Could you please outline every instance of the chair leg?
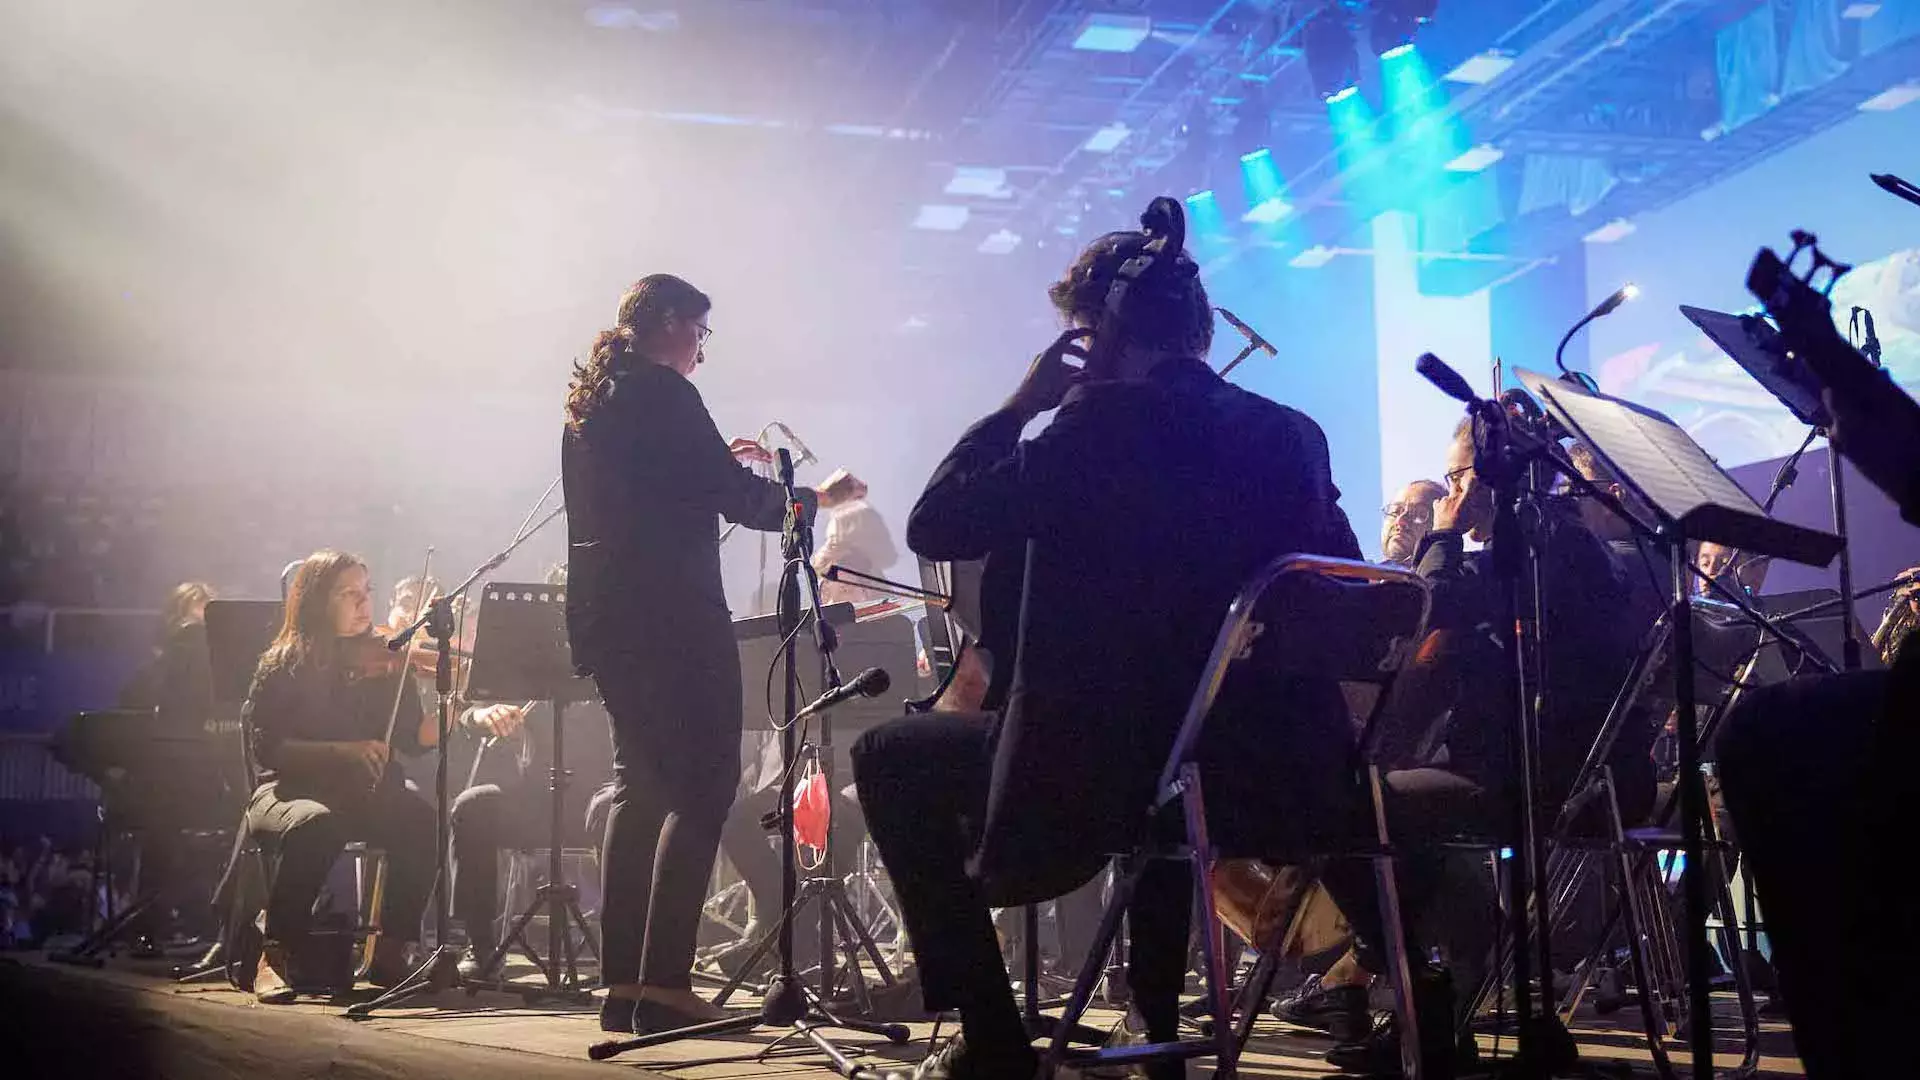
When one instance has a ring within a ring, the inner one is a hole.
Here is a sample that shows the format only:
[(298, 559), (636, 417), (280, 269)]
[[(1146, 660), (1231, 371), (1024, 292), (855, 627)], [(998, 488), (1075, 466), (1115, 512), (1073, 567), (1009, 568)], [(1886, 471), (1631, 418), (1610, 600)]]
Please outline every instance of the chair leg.
[(1747, 955), (1742, 947), (1731, 880), (1724, 852), (1716, 847), (1709, 856), (1713, 873), (1712, 883), (1722, 918), (1720, 934), (1721, 947), (1734, 980), (1737, 1000), (1740, 1008), (1745, 1049), (1741, 1063), (1731, 1073), (1736, 1076), (1749, 1076), (1757, 1071), (1759, 1064), (1759, 1013), (1747, 961)]
[(1223, 934), (1212, 888), (1210, 870), (1213, 854), (1207, 831), (1203, 794), (1198, 766), (1190, 762), (1181, 767), (1182, 795), (1187, 826), (1190, 872), (1199, 919), (1205, 962), (1205, 984), (1211, 1008), (1216, 1057), (1215, 1076), (1221, 1080), (1229, 1080), (1236, 1075), (1240, 1042), (1233, 1020)]
[[(1256, 964), (1236, 998), (1236, 1027), (1235, 1036), (1237, 1052), (1243, 1052), (1261, 1007), (1278, 973), (1280, 963), (1278, 950), (1261, 950)], [(1215, 1024), (1224, 1022), (1215, 1018)]]
[(1096, 986), (1104, 974), (1104, 958), (1110, 951), (1119, 931), (1120, 920), (1130, 902), (1141, 873), (1141, 867), (1129, 866), (1121, 873), (1116, 873), (1113, 894), (1103, 911), (1092, 949), (1082, 966), (1059, 1023), (1053, 1034), (1043, 1059), (1046, 1075), (1052, 1076), (1064, 1062), (1071, 1033), (1085, 1014)]
[[(1664, 995), (1657, 987), (1661, 976), (1656, 970), (1648, 913), (1642, 909), (1646, 898), (1643, 886), (1646, 874), (1642, 872), (1652, 860), (1643, 858), (1638, 868), (1632, 854), (1623, 848), (1617, 848), (1618, 867), (1624, 882), (1621, 916), (1625, 920), (1630, 962), (1637, 987), (1647, 1045), (1656, 1070), (1664, 1080), (1675, 1080), (1676, 1074), (1665, 1047), (1665, 1038), (1668, 1031), (1662, 1003)], [(1656, 886), (1655, 904), (1661, 900)]]
[[(1424, 1074), (1419, 1029), (1422, 1022), (1415, 1011), (1412, 990), (1411, 964), (1407, 953), (1403, 918), (1391, 856), (1377, 856), (1372, 859), (1380, 901), (1384, 942), (1395, 1001), (1396, 1019), (1400, 1036), (1400, 1053), (1403, 1075), (1410, 1080), (1421, 1080)], [(1450, 1017), (1441, 1022), (1451, 1026)], [(1436, 1018), (1427, 1018), (1425, 1022), (1433, 1022)]]
[[(386, 853), (366, 851), (355, 854), (355, 875), (358, 906), (356, 933), (359, 943), (359, 956), (356, 962), (354, 977), (356, 981), (365, 978), (371, 969), (382, 930), (381, 917), (386, 891), (388, 863)], [(367, 862), (372, 861), (371, 885), (367, 883)]]

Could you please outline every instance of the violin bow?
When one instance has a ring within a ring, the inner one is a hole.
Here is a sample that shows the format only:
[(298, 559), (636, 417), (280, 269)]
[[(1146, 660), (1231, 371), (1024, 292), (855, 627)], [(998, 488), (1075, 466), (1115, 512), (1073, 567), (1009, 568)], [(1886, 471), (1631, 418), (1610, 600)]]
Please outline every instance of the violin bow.
[[(415, 690), (410, 671), (402, 664), (401, 676), (397, 679), (384, 741), (388, 751), (388, 759), (390, 764), (399, 709), (405, 693)], [(428, 545), (425, 553), (413, 610), (410, 614), (409, 623), (417, 621), (428, 600), (427, 596), (434, 548)], [(374, 782), (377, 786), (384, 773), (384, 768), (375, 776)]]

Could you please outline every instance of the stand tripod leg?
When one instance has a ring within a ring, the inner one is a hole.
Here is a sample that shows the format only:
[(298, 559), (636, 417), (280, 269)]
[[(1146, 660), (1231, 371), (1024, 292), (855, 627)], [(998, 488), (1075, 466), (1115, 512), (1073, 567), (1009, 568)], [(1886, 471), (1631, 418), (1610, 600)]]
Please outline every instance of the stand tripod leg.
[(569, 897), (568, 904), (570, 915), (579, 925), (581, 932), (581, 943), (597, 964), (600, 960), (600, 948), (587, 917), (583, 913), (576, 895)]
[(458, 949), (449, 945), (442, 945), (435, 948), (424, 962), (399, 983), (372, 1000), (351, 1006), (344, 1013), (348, 1019), (362, 1020), (369, 1018), (374, 1010), (402, 1003), (424, 994), (435, 993), (457, 986), (462, 982), (458, 969)]
[(791, 904), (755, 944), (737, 974), (732, 977), (713, 1000), (716, 1005), (723, 1005), (745, 982), (747, 976), (778, 943), (782, 927), (792, 922), (796, 913), (803, 907), (812, 894), (814, 884), (811, 878), (795, 893)]
[[(591, 933), (580, 911), (571, 886), (543, 886), (537, 890), (534, 902), (516, 917), (507, 935), (490, 956), (483, 969), (490, 977), (466, 983), (470, 995), (481, 989), (516, 992), (529, 1000), (550, 996), (583, 1004), (591, 997), (591, 990), (581, 987), (571, 920), (579, 922), (584, 940), (591, 944)], [(543, 973), (544, 985), (517, 985), (509, 982), (497, 972), (506, 955), (517, 944)], [(527, 929), (532, 919), (544, 910), (559, 935), (561, 952), (550, 952), (544, 961), (527, 936)]]
[(158, 903), (158, 894), (150, 894), (140, 898), (90, 932), (87, 938), (69, 950), (51, 954), (50, 958), (57, 962), (98, 967), (104, 963), (98, 955), (113, 945), (120, 936), (135, 926), (141, 917)]
[(538, 909), (538, 902), (517, 915), (500, 942), (483, 962), (481, 972), (491, 974), (500, 969), (514, 945), (518, 943), (523, 952), (534, 965), (543, 969), (545, 965), (526, 937), (525, 930)]
[(870, 930), (853, 909), (850, 897), (841, 890), (836, 892), (836, 903), (840, 906), (843, 918), (852, 930), (855, 941), (871, 961), (877, 976), (884, 986), (890, 987), (896, 984), (897, 980)]

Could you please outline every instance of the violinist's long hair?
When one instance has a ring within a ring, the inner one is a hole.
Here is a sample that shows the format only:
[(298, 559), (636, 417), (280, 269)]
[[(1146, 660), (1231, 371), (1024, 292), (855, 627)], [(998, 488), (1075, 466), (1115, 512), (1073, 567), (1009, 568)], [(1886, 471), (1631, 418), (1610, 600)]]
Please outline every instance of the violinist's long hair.
[(259, 671), (297, 670), (312, 662), (324, 663), (332, 654), (334, 632), (329, 610), (330, 594), (340, 575), (352, 569), (366, 567), (364, 561), (349, 553), (328, 549), (314, 552), (303, 561), (294, 575), (283, 605), (283, 619), (277, 635), (260, 660)]
[(639, 280), (621, 297), (615, 326), (597, 334), (586, 359), (575, 364), (565, 407), (568, 428), (578, 431), (589, 416), (609, 397), (617, 373), (635, 360), (635, 344), (641, 336), (663, 324), (669, 316), (695, 320), (710, 311), (711, 299), (685, 280), (670, 274), (653, 274)]

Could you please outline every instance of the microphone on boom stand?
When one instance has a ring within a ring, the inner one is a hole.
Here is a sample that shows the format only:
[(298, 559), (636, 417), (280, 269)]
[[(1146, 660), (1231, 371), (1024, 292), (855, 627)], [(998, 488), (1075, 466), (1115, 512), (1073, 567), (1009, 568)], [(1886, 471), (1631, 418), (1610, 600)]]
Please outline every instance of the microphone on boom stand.
[(1899, 177), (1891, 174), (1870, 174), (1871, 180), (1878, 186), (1893, 195), (1915, 205), (1920, 207), (1920, 189)]
[(796, 721), (810, 717), (856, 697), (875, 697), (886, 692), (890, 688), (891, 678), (883, 668), (874, 667), (864, 670), (847, 683), (824, 693), (800, 710), (794, 717)]
[(1224, 307), (1216, 307), (1215, 311), (1219, 314), (1246, 339), (1248, 343), (1235, 358), (1222, 369), (1220, 374), (1224, 377), (1255, 351), (1262, 351), (1270, 356), (1277, 357), (1277, 349), (1256, 331), (1246, 323)]
[[(1532, 657), (1535, 662), (1524, 665), (1534, 686), (1545, 685), (1537, 659), (1544, 654), (1540, 551), (1523, 523), (1528, 503), (1543, 495), (1541, 461), (1555, 461), (1553, 441), (1532, 430), (1533, 403), (1527, 397), (1482, 399), (1464, 377), (1430, 352), (1419, 356), (1415, 370), (1443, 393), (1466, 404), (1475, 421), (1474, 472), (1493, 489), (1495, 509), (1489, 552), (1507, 617), (1494, 620), (1500, 651), (1512, 661), (1501, 685), (1501, 710), (1512, 722), (1510, 745), (1520, 769), (1509, 798), (1516, 857), (1508, 863), (1506, 917), (1512, 938), (1510, 975), (1518, 1028), (1518, 1068), (1522, 1076), (1550, 1075), (1552, 1063), (1577, 1054), (1552, 1004), (1551, 907), (1548, 891), (1545, 832), (1538, 802), (1540, 708), (1544, 697), (1525, 693), (1520, 658)], [(1614, 294), (1577, 323), (1560, 347), (1583, 325), (1607, 314), (1632, 295), (1629, 287)], [(1534, 975), (1538, 974), (1540, 1009), (1535, 1011)]]

